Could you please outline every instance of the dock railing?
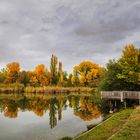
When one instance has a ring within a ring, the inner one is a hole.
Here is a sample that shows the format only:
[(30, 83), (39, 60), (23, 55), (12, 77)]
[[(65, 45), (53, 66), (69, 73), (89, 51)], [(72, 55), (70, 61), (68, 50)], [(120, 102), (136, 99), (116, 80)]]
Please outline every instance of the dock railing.
[(104, 99), (116, 99), (121, 100), (122, 103), (124, 99), (136, 99), (140, 100), (140, 91), (101, 91), (101, 98)]

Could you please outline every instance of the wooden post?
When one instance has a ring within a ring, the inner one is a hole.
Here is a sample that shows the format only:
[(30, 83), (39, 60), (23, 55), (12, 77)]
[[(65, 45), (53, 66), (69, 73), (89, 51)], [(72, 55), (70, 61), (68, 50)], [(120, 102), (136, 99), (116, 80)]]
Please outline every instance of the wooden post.
[(123, 92), (121, 92), (121, 102), (123, 102)]
[(127, 108), (127, 104), (125, 99), (124, 103), (124, 107)]
[(115, 107), (117, 107), (117, 101), (115, 99)]
[(111, 100), (109, 101), (109, 105), (110, 111), (108, 112), (112, 114), (113, 112), (112, 108), (113, 110), (113, 105)]

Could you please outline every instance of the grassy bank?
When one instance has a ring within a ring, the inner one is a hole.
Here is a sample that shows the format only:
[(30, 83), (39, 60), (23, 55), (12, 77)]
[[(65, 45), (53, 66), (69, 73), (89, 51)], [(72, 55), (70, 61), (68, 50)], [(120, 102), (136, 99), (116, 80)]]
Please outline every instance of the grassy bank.
[(140, 107), (138, 107), (138, 108), (134, 110), (132, 114), (128, 120), (123, 126), (123, 128), (111, 137), (110, 140), (139, 140), (140, 138)]
[(111, 117), (102, 123), (98, 125), (98, 126), (83, 134), (82, 134), (79, 136), (73, 139), (76, 140), (106, 140), (111, 137), (114, 133), (116, 133), (123, 128), (124, 124), (128, 121), (129, 121), (129, 118), (133, 111), (133, 109), (125, 109), (127, 110), (123, 110), (115, 114)]

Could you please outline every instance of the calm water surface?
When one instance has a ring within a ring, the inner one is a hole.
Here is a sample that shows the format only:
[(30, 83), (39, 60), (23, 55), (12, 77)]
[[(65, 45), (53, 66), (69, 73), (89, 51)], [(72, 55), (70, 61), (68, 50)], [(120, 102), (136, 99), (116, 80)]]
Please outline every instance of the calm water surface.
[(67, 95), (69, 96), (58, 95), (54, 96), (50, 95), (42, 95), (26, 94), (22, 95), (12, 94), (6, 95), (0, 95), (0, 140), (57, 140), (65, 136), (69, 136), (72, 137), (82, 132), (87, 130), (87, 125), (92, 124), (96, 124), (102, 121), (102, 117), (100, 112), (96, 105), (94, 104), (94, 100), (92, 96), (78, 95)]

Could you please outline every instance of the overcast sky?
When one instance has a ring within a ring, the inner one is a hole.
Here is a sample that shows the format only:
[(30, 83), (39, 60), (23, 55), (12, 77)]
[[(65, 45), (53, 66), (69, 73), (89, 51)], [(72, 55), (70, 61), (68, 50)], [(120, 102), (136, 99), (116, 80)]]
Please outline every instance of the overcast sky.
[(72, 71), (72, 67), (84, 60), (89, 60), (93, 62), (97, 63), (103, 66), (107, 63), (109, 59), (117, 58), (121, 55), (121, 50), (125, 45), (134, 43), (138, 48), (140, 45), (140, 0), (0, 0), (0, 68), (5, 67), (6, 64), (13, 61), (18, 61), (23, 69), (34, 69), (36, 65), (44, 63), (48, 69), (49, 66), (51, 54), (54, 54), (58, 56), (59, 60), (63, 62), (64, 69), (70, 72)]

